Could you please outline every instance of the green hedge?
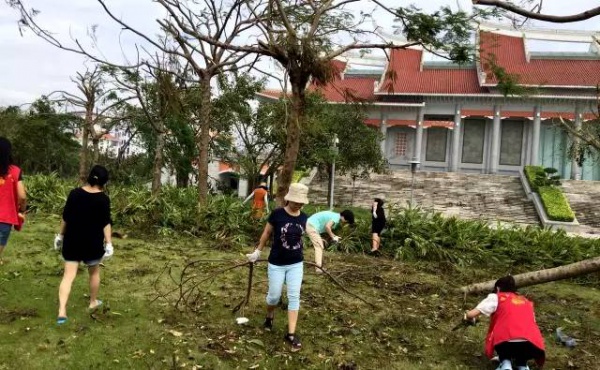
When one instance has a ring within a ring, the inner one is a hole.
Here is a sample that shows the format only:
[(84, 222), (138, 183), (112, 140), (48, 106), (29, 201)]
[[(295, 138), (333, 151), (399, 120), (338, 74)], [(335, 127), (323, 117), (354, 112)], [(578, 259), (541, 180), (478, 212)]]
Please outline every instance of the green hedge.
[(545, 176), (545, 174), (544, 170), (542, 166), (525, 166), (524, 168), (524, 172), (532, 191), (534, 192), (538, 192), (538, 187), (536, 182), (536, 178), (539, 176)]
[(537, 189), (549, 219), (556, 221), (572, 222), (576, 218), (565, 195), (560, 188), (548, 186)]

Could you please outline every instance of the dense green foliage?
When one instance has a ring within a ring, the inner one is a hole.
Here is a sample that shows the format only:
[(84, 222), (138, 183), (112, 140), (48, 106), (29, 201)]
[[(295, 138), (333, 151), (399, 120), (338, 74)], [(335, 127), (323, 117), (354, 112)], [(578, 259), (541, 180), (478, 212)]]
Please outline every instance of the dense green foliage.
[(13, 144), (13, 155), (16, 162), (23, 170), (25, 174), (56, 172), (65, 176), (72, 176), (77, 173), (79, 144), (74, 139), (75, 123), (79, 118), (69, 114), (62, 114), (57, 112), (54, 105), (44, 98), (33, 103), (29, 111), (23, 111), (16, 107), (0, 108), (0, 136), (7, 137)]
[[(197, 207), (197, 188), (193, 187), (181, 188), (165, 187), (159, 196), (153, 197), (148, 186), (135, 186), (109, 185), (106, 190), (111, 199), (113, 221), (116, 229), (133, 231), (138, 233), (171, 235), (176, 232), (189, 234), (206, 238), (214, 242), (215, 247), (225, 248), (235, 246), (248, 246), (257, 236), (258, 224), (250, 216), (250, 209), (242, 205), (237, 198), (222, 196), (212, 196), (207, 204), (199, 209)], [(26, 184), (29, 198), (30, 210), (61, 215), (68, 194), (78, 183), (74, 180), (69, 181), (59, 178), (56, 174), (27, 177)]]
[(570, 222), (574, 221), (575, 216), (569, 204), (567, 197), (560, 188), (549, 186), (545, 186), (538, 189), (539, 194), (545, 209), (546, 213), (551, 220), (557, 221)]
[[(474, 266), (485, 264), (492, 266), (510, 266), (530, 269), (556, 266), (600, 255), (600, 241), (568, 237), (565, 232), (547, 230), (536, 227), (493, 227), (482, 221), (463, 220), (453, 217), (445, 217), (439, 213), (391, 206), (387, 209), (388, 227), (382, 237), (382, 251), (394, 259), (415, 261), (420, 260), (437, 262), (458, 266)], [(149, 189), (142, 187), (109, 186), (109, 193), (112, 203), (113, 216), (116, 228), (146, 233), (169, 235), (183, 233), (198, 236), (221, 248), (236, 247), (247, 248), (257, 242), (263, 225), (250, 217), (249, 207), (242, 205), (239, 199), (233, 197), (211, 196), (206, 206), (198, 209), (195, 200), (197, 189), (165, 187), (160, 197), (151, 197)], [(33, 209), (45, 212), (59, 214), (70, 189), (75, 186), (75, 181), (68, 182), (53, 176), (32, 176), (27, 182)], [(364, 209), (354, 209), (357, 221), (355, 228), (346, 227), (335, 232), (342, 236), (342, 242), (330, 248), (352, 253), (362, 253), (370, 249), (370, 213)], [(309, 204), (304, 210), (309, 215), (325, 208)]]

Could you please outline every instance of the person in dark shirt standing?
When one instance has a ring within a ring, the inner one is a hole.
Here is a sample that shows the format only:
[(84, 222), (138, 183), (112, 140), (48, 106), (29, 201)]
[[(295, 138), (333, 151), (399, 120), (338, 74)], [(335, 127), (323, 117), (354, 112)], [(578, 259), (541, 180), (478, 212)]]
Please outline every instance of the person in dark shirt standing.
[(261, 251), (272, 234), (273, 240), (268, 260), (268, 281), (269, 287), (266, 299), (267, 307), (267, 314), (264, 325), (265, 329), (269, 331), (273, 328), (274, 311), (281, 297), (284, 282), (287, 286), (288, 310), (288, 331), (284, 338), (290, 345), (293, 352), (301, 350), (301, 343), (299, 337), (295, 334), (300, 302), (300, 293), (303, 276), (303, 242), (302, 237), (306, 229), (307, 215), (301, 211), (302, 206), (308, 203), (308, 188), (304, 185), (296, 183), (290, 185), (289, 192), (284, 198), (287, 202), (285, 207), (276, 209), (271, 213), (255, 251), (247, 256), (250, 262), (255, 262), (259, 259)]
[(56, 235), (54, 245), (57, 250), (62, 250), (62, 256), (65, 262), (63, 278), (59, 288), (59, 309), (57, 323), (62, 324), (67, 321), (66, 307), (70, 293), (72, 284), (76, 276), (79, 265), (82, 261), (88, 268), (89, 276), (90, 300), (88, 309), (92, 311), (98, 309), (103, 303), (97, 298), (100, 285), (100, 269), (99, 265), (103, 258), (109, 258), (113, 253), (111, 224), (110, 201), (103, 189), (108, 181), (108, 171), (104, 167), (97, 165), (92, 168), (87, 180), (87, 184), (70, 192), (63, 211), (63, 218), (60, 229), (60, 233)]
[(386, 220), (385, 213), (383, 206), (384, 203), (382, 199), (378, 198), (375, 198), (372, 207), (372, 226), (371, 230), (372, 234), (372, 246), (371, 253), (377, 253), (379, 250), (381, 242), (380, 236), (386, 224)]

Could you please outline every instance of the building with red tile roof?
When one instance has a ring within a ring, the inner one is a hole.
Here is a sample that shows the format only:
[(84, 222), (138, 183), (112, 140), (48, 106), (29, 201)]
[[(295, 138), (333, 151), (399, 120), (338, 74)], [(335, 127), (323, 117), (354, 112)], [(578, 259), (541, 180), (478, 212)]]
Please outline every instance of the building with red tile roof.
[[(345, 56), (334, 62), (335, 78), (325, 86), (310, 85), (308, 89), (320, 92), (327, 101), (334, 104), (365, 103), (366, 124), (380, 130), (385, 136), (381, 149), (392, 168), (408, 168), (411, 162), (418, 162), (424, 170), (517, 174), (524, 165), (532, 164), (557, 168), (563, 178), (600, 180), (600, 166), (590, 157), (581, 167), (567, 155), (572, 141), (556, 124), (557, 120), (567, 120), (577, 127), (598, 122), (598, 101), (597, 88), (600, 84), (600, 33), (533, 29), (518, 32), (501, 25), (482, 24), (476, 37), (478, 61), (464, 66), (443, 59), (433, 60), (431, 54), (419, 47), (389, 51), (389, 58)], [(517, 96), (505, 96), (495, 73), (494, 65), (499, 67), (525, 89), (525, 93)], [(283, 95), (281, 91), (268, 90), (258, 94), (261, 99), (279, 99)], [(586, 46), (587, 51), (563, 52), (565, 42)], [(542, 44), (551, 51), (539, 50), (538, 44)]]

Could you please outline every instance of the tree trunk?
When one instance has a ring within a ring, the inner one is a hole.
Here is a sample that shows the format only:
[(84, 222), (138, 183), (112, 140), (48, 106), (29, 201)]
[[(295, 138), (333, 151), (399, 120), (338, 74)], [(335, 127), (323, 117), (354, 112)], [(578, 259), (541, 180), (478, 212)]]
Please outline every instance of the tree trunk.
[(208, 192), (208, 170), (209, 154), (210, 134), (211, 94), (210, 77), (204, 77), (200, 80), (201, 98), (199, 117), (200, 123), (200, 129), (196, 139), (196, 143), (199, 152), (198, 163), (198, 204), (201, 206), (206, 204)]
[(330, 189), (331, 189), (333, 184), (332, 184), (334, 176), (333, 175), (333, 168), (331, 164), (329, 164), (327, 165), (328, 177), (327, 196), (327, 205), (332, 204), (331, 201), (331, 193)]
[[(600, 271), (600, 257), (596, 257), (591, 259), (587, 259), (582, 261), (554, 268), (525, 273), (514, 276), (517, 287), (523, 287), (540, 284), (553, 281), (571, 278), (591, 273)], [(474, 284), (462, 287), (460, 291), (466, 294), (476, 294), (492, 291), (496, 280), (491, 280), (486, 282)]]
[(271, 172), (269, 176), (268, 174), (269, 180), (269, 190), (271, 194), (273, 194), (273, 190), (274, 182), (275, 172)]
[(288, 120), (286, 130), (287, 138), (283, 164), (281, 172), (278, 178), (278, 184), (276, 200), (278, 206), (283, 206), (285, 202), (284, 198), (288, 190), (292, 180), (299, 151), (300, 145), (300, 126), (303, 121), (305, 108), (305, 87), (294, 84), (292, 91), (292, 95), (291, 99), (292, 103), (290, 118)]
[(189, 183), (189, 173), (188, 173), (182, 169), (178, 169), (180, 170), (176, 170), (176, 175), (177, 187), (179, 188), (183, 188), (188, 187)]
[(163, 152), (165, 144), (165, 134), (162, 130), (157, 132), (156, 143), (153, 164), (153, 177), (151, 190), (153, 195), (157, 195), (160, 191), (161, 187), (162, 174), (163, 164)]
[(81, 183), (86, 183), (89, 169), (88, 162), (88, 153), (89, 133), (90, 135), (89, 127), (92, 117), (91, 112), (87, 111), (86, 114), (85, 121), (82, 126), (82, 144), (80, 152), (79, 169), (79, 178)]
[(91, 161), (92, 164), (97, 164), (99, 156), (99, 142), (101, 138), (94, 136), (92, 139), (93, 149)]

